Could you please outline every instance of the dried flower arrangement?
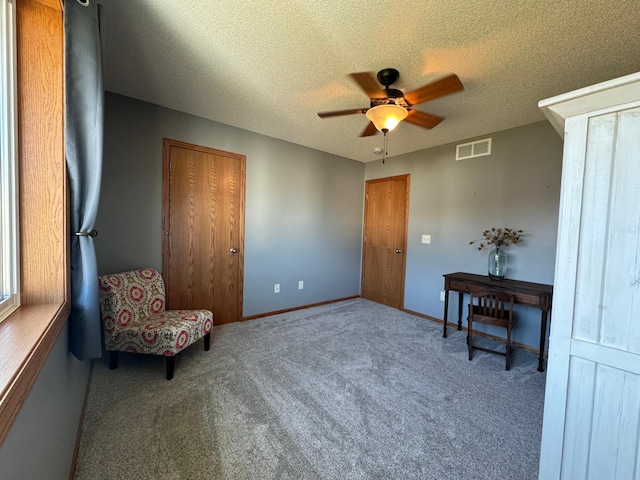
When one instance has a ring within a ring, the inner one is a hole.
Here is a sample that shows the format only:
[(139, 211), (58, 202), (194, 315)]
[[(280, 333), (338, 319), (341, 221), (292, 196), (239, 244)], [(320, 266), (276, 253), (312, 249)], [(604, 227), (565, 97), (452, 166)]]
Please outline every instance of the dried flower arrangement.
[(498, 249), (502, 247), (506, 247), (512, 244), (517, 244), (520, 238), (523, 233), (522, 229), (517, 230), (506, 227), (502, 228), (497, 228), (493, 227), (484, 231), (482, 234), (483, 240), (474, 240), (469, 243), (471, 245), (478, 241), (481, 241), (477, 249), (482, 250), (487, 245), (494, 245)]

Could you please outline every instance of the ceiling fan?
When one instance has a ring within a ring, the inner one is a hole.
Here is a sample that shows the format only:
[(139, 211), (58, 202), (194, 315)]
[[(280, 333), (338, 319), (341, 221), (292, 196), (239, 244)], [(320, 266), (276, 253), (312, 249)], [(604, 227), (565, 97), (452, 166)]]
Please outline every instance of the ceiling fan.
[[(376, 80), (371, 72), (352, 73), (351, 76), (370, 98), (370, 107), (318, 113), (319, 117), (324, 118), (354, 114), (366, 114), (370, 121), (359, 137), (365, 137), (374, 135), (379, 131), (392, 130), (398, 122), (404, 119), (408, 122), (424, 128), (431, 129), (440, 123), (445, 118), (413, 109), (415, 105), (447, 95), (465, 89), (458, 77), (454, 74), (442, 78), (405, 94), (401, 90), (389, 88), (399, 77), (398, 69), (386, 68), (377, 73)], [(398, 113), (399, 117), (395, 118), (389, 126), (384, 125), (381, 118), (375, 118), (383, 112), (376, 112), (376, 107), (383, 106), (393, 106), (389, 109), (391, 114)]]

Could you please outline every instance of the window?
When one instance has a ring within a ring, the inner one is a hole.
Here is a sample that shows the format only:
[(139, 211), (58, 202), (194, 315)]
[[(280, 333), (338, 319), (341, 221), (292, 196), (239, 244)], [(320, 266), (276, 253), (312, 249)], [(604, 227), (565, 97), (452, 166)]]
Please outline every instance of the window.
[(0, 119), (0, 322), (19, 306), (18, 260), (17, 183), (16, 127), (17, 123), (15, 103), (16, 95), (15, 18), (15, 3), (10, 0), (0, 0)]
[[(17, 79), (13, 87), (14, 111), (12, 121), (5, 122), (0, 109), (0, 130), (10, 124), (14, 131), (10, 136), (18, 166), (13, 172), (20, 186), (16, 190), (18, 202), (14, 218), (19, 218), (19, 250), (16, 244), (14, 260), (21, 271), (14, 279), (20, 290), (20, 306), (0, 323), (0, 448), (29, 392), (64, 327), (70, 311), (68, 292), (69, 264), (68, 253), (69, 236), (65, 161), (64, 154), (64, 39), (62, 5), (61, 0), (0, 0), (0, 45), (12, 45), (6, 41), (15, 38), (15, 61), (9, 62)], [(0, 90), (7, 71), (1, 57), (0, 62)]]

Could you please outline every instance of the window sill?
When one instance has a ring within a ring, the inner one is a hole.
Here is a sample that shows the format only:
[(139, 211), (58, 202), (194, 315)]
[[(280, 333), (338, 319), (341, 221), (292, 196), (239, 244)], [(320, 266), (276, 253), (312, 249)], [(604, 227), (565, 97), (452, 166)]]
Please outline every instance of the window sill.
[(69, 315), (70, 307), (67, 302), (36, 305), (22, 306), (3, 321), (0, 325), (0, 446), (6, 437), (17, 415), (62, 329)]

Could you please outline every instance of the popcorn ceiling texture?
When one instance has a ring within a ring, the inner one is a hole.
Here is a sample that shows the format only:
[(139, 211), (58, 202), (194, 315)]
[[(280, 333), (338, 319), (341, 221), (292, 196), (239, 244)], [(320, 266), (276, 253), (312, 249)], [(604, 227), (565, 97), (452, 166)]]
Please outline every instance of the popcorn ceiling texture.
[(379, 159), (371, 150), (382, 143), (381, 136), (358, 138), (368, 121), (362, 114), (320, 120), (317, 112), (370, 106), (367, 97), (347, 74), (393, 67), (402, 75), (394, 86), (407, 92), (450, 73), (458, 74), (466, 90), (419, 105), (417, 109), (447, 118), (431, 131), (403, 123), (390, 136), (390, 155), (401, 154), (544, 120), (537, 103), (543, 99), (640, 70), (640, 2), (633, 0), (448, 0), (313, 1), (309, 0), (239, 2), (235, 0), (170, 2), (165, 0), (101, 0), (106, 90), (363, 162)]

